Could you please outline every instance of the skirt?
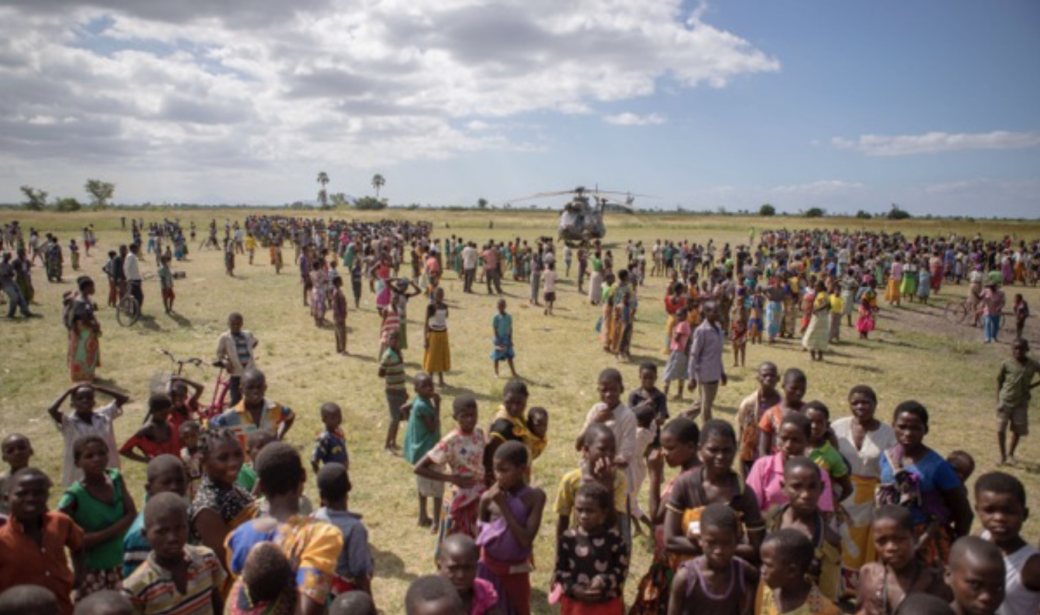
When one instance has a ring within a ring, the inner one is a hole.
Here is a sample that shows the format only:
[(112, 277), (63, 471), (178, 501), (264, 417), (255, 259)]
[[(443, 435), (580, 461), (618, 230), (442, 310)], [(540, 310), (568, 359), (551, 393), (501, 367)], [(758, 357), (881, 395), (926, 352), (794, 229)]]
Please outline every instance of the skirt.
[(830, 313), (829, 318), (829, 339), (838, 339), (840, 336), (842, 313)]
[(849, 476), (853, 486), (853, 493), (841, 503), (847, 516), (846, 521), (841, 527), (842, 547), (842, 568), (844, 593), (854, 595), (858, 586), (859, 571), (863, 565), (875, 561), (876, 555), (872, 532), (872, 524), (874, 509), (874, 496), (876, 488), (881, 482), (876, 478), (853, 475)]
[(510, 360), (515, 357), (515, 353), (512, 343), (502, 340), (495, 339), (493, 342), (493, 350), (490, 356), (491, 359), (497, 361), (506, 360)]
[(589, 295), (590, 302), (595, 305), (599, 305), (602, 300), (602, 290), (603, 276), (601, 272), (593, 272), (590, 278)]
[(687, 379), (688, 361), (688, 356), (686, 352), (680, 351), (672, 351), (668, 361), (664, 370), (663, 379), (666, 382), (678, 380), (683, 380)]
[(893, 303), (899, 300), (900, 296), (900, 288), (899, 281), (894, 278), (890, 278), (886, 287), (885, 298), (886, 302)]
[(310, 311), (313, 318), (318, 319), (324, 319), (326, 311), (325, 291), (323, 287), (319, 286), (311, 289), (311, 300)]
[(451, 360), (448, 333), (445, 329), (445, 331), (430, 331), (429, 336), (429, 343), (424, 353), (423, 362), (423, 370), (430, 374), (448, 372), (451, 368)]
[(823, 351), (827, 350), (828, 344), (828, 332), (827, 313), (823, 314), (814, 314), (811, 319), (803, 337), (802, 344), (804, 348), (814, 351)]
[(561, 615), (624, 615), (624, 604), (620, 597), (605, 601), (599, 602), (585, 602), (567, 597), (563, 597), (561, 603)]
[(769, 301), (766, 306), (765, 318), (766, 324), (765, 330), (769, 339), (772, 340), (776, 338), (780, 331), (783, 317), (783, 309), (782, 304), (778, 301)]
[(862, 334), (866, 334), (875, 330), (876, 323), (873, 309), (862, 308), (861, 306), (856, 326), (858, 332)]
[(79, 328), (78, 325), (69, 332), (69, 341), (68, 360), (72, 382), (91, 382), (95, 377), (96, 368), (101, 366), (99, 340), (94, 331), (86, 327)]

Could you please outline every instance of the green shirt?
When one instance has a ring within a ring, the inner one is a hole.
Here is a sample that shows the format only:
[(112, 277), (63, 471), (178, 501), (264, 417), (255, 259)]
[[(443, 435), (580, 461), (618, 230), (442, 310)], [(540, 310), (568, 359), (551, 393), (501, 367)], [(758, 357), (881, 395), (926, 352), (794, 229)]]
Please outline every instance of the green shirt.
[[(73, 483), (66, 491), (59, 502), (58, 508), (63, 511), (75, 504), (75, 509), (69, 516), (87, 534), (99, 532), (108, 528), (120, 521), (126, 514), (124, 503), (124, 487), (123, 480), (118, 470), (108, 468), (106, 472), (113, 484), (113, 498), (111, 503), (102, 502), (90, 494), (80, 480)], [(108, 570), (123, 566), (123, 535), (117, 535), (104, 542), (84, 550), (84, 565), (86, 570), (93, 571)]]
[(387, 348), (381, 360), (380, 365), (384, 371), (385, 387), (387, 392), (394, 391), (405, 391), (405, 380), (404, 365), (399, 353), (391, 348)]
[(835, 479), (839, 479), (849, 474), (849, 469), (844, 459), (838, 451), (833, 447), (829, 441), (825, 441), (824, 444), (810, 451), (808, 458), (823, 470), (828, 473), (831, 478)]
[(243, 464), (237, 477), (236, 484), (246, 490), (247, 492), (252, 493), (254, 487), (258, 479), (258, 476), (253, 468), (247, 464)]
[(438, 412), (429, 400), (417, 396), (413, 400), (403, 446), (403, 456), (408, 463), (414, 464), (424, 457), (426, 453), (436, 445), (440, 439), (439, 429), (436, 428), (432, 431), (428, 430), (423, 418), (436, 418)]
[(1030, 389), (1030, 384), (1040, 371), (1040, 363), (1031, 358), (1027, 357), (1025, 363), (1020, 363), (1016, 360), (1012, 359), (1005, 361), (1002, 365), (998, 377), (998, 382), (1000, 386), (999, 397), (999, 403), (1002, 408), (1015, 408), (1027, 406), (1031, 398)]

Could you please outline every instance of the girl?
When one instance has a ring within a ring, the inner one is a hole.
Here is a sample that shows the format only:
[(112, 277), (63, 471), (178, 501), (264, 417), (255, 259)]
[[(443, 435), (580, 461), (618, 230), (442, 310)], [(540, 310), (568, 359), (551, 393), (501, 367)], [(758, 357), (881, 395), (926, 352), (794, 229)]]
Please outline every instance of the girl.
[(424, 347), (423, 370), (432, 375), (437, 374), (439, 386), (444, 387), (444, 373), (451, 370), (451, 359), (447, 325), (448, 307), (444, 300), (444, 288), (437, 288), (434, 292), (434, 301), (427, 308), (424, 330)]
[(731, 316), (731, 341), (733, 352), (733, 367), (744, 366), (746, 355), (746, 348), (749, 331), (749, 323), (745, 307), (739, 301), (733, 305)]
[(254, 500), (250, 493), (235, 483), (244, 462), (244, 454), (241, 444), (232, 430), (221, 428), (215, 428), (203, 433), (200, 439), (199, 447), (203, 476), (192, 504), (191, 530), (197, 542), (212, 549), (221, 561), (225, 561), (225, 539), (237, 527), (255, 516)]
[(897, 254), (895, 257), (890, 269), (885, 295), (886, 302), (895, 306), (899, 306), (901, 302), (900, 286), (903, 278), (903, 270), (902, 255)]
[(664, 393), (666, 397), (672, 381), (678, 381), (678, 389), (674, 399), (678, 402), (682, 400), (684, 384), (688, 369), (688, 348), (692, 332), (690, 325), (687, 321), (688, 311), (685, 306), (679, 308), (674, 317), (675, 323), (670, 332), (670, 341), (669, 345), (670, 355), (663, 376), (665, 383)]
[[(180, 444), (177, 428), (168, 421), (172, 408), (172, 401), (166, 394), (153, 394), (149, 399), (148, 404), (149, 408), (145, 425), (138, 430), (131, 438), (127, 440), (119, 450), (121, 455), (131, 460), (146, 463), (157, 456), (165, 454), (180, 456)], [(134, 453), (135, 449), (142, 454)]]
[(602, 293), (604, 277), (603, 270), (604, 266), (600, 250), (596, 250), (593, 255), (589, 260), (591, 270), (591, 274), (589, 282), (589, 300), (591, 305), (595, 306), (600, 305), (602, 298)]
[(544, 433), (535, 433), (533, 416), (536, 409), (532, 408), (530, 413), (526, 412), (529, 393), (525, 383), (517, 378), (513, 378), (505, 385), (503, 402), (495, 416), (488, 433), (488, 443), (484, 452), (485, 477), (489, 487), (494, 473), (493, 458), (499, 446), (506, 442), (514, 441), (522, 443), (528, 450), (530, 462), (528, 468), (544, 449), (547, 441)]
[(497, 379), (499, 373), (499, 363), (504, 360), (508, 363), (513, 378), (517, 377), (513, 362), (515, 355), (513, 340), (512, 316), (506, 312), (507, 302), (502, 298), (498, 302), (498, 312), (494, 317), (492, 322), (493, 336), (493, 350), (490, 357), (494, 362), (494, 370)]
[(733, 510), (724, 504), (711, 504), (705, 508), (700, 521), (700, 539), (705, 547), (705, 554), (684, 563), (677, 571), (671, 588), (668, 615), (752, 615), (754, 604), (754, 590), (757, 586), (759, 575), (756, 569), (735, 554), (740, 538), (740, 520)]
[[(663, 613), (667, 607), (668, 590), (674, 570), (665, 547), (664, 526), (667, 510), (665, 504), (670, 497), (674, 485), (679, 478), (696, 470), (700, 463), (697, 453), (700, 431), (693, 421), (682, 416), (667, 423), (660, 433), (660, 448), (651, 450), (647, 460), (649, 483), (650, 516), (653, 523), (654, 547), (653, 561), (648, 571), (639, 583), (635, 602), (630, 615), (657, 615)], [(668, 467), (679, 468), (679, 473), (664, 485), (664, 468), (666, 463)]]
[[(392, 306), (396, 309), (400, 319), (400, 349), (407, 349), (407, 306), (410, 299), (422, 294), (422, 290), (413, 282), (404, 278), (397, 280), (396, 284), (389, 284), (393, 294), (391, 301)], [(409, 288), (415, 289), (411, 292)]]
[[(766, 511), (776, 505), (787, 504), (789, 500), (784, 490), (784, 468), (788, 460), (806, 455), (811, 431), (809, 420), (801, 413), (791, 413), (784, 418), (777, 433), (777, 452), (771, 455), (763, 456), (757, 460), (747, 478), (747, 485), (754, 492), (761, 510)], [(820, 510), (827, 515), (834, 513), (833, 491), (828, 475), (823, 475), (823, 493), (820, 500)]]
[(137, 516), (136, 507), (119, 471), (115, 469), (107, 469), (109, 449), (104, 439), (95, 433), (77, 438), (73, 446), (74, 463), (83, 473), (83, 477), (68, 488), (58, 504), (59, 511), (71, 517), (84, 531), (82, 568), (85, 573), (80, 582), (76, 594), (77, 601), (95, 592), (107, 589), (119, 591), (122, 587), (123, 536)]
[(805, 405), (804, 414), (810, 423), (811, 429), (808, 458), (829, 475), (832, 484), (835, 488), (834, 501), (839, 502), (845, 499), (852, 491), (852, 486), (849, 477), (849, 468), (845, 461), (832, 442), (831, 438), (829, 409), (822, 402), (812, 401)]
[(812, 361), (823, 361), (823, 356), (828, 347), (829, 331), (830, 298), (826, 291), (826, 285), (822, 282), (817, 282), (815, 286), (815, 293), (811, 308), (811, 319), (808, 326), (805, 330), (802, 342), (803, 348), (810, 350)]
[(903, 269), (903, 274), (900, 286), (900, 290), (902, 297), (912, 303), (917, 292), (918, 276), (918, 268), (911, 255), (907, 260), (906, 266)]
[(678, 478), (668, 500), (664, 527), (665, 547), (676, 563), (703, 554), (698, 523), (705, 507), (714, 503), (727, 504), (737, 513), (748, 539), (737, 547), (737, 555), (752, 563), (759, 563), (758, 552), (765, 534), (765, 528), (760, 509), (753, 492), (745, 486), (743, 479), (732, 467), (736, 454), (736, 435), (731, 425), (724, 420), (714, 419), (706, 422), (700, 436), (699, 456), (703, 466)]
[(866, 563), (860, 571), (857, 589), (857, 611), (863, 615), (893, 615), (906, 597), (912, 593), (926, 593), (936, 595), (948, 603), (953, 599), (952, 591), (944, 582), (938, 570), (928, 567), (917, 558), (915, 553), (916, 537), (914, 533), (912, 516), (908, 508), (897, 506), (884, 506), (877, 511), (872, 525), (873, 547), (880, 557), (880, 562)]
[(663, 352), (667, 355), (671, 354), (671, 346), (675, 326), (685, 318), (681, 319), (678, 316), (678, 311), (686, 306), (686, 297), (685, 288), (682, 283), (677, 282), (670, 286), (664, 300), (665, 311), (668, 316), (666, 326), (666, 346)]
[(860, 335), (860, 339), (868, 339), (869, 333), (876, 329), (876, 312), (878, 312), (876, 286), (874, 279), (870, 275), (864, 277), (864, 286), (859, 289), (857, 296), (857, 302), (859, 305), (858, 317), (856, 327)]
[(311, 271), (309, 275), (311, 292), (310, 311), (314, 320), (315, 326), (320, 328), (324, 324), (326, 309), (326, 294), (327, 278), (324, 259), (319, 258), (314, 260)]
[[(896, 406), (892, 425), (898, 444), (885, 452), (880, 461), (880, 485), (876, 497), (881, 504), (900, 504), (908, 507), (912, 515), (915, 534), (918, 538), (918, 555), (929, 565), (947, 564), (951, 543), (969, 532), (973, 515), (967, 499), (965, 487), (947, 461), (922, 442), (928, 431), (929, 414), (925, 407), (916, 401), (906, 401)], [(952, 536), (949, 527), (952, 522)]]
[(94, 281), (89, 276), (81, 276), (77, 281), (79, 292), (65, 300), (70, 302), (67, 313), (63, 311), (63, 316), (69, 335), (68, 361), (72, 382), (93, 382), (97, 368), (101, 366), (100, 357), (100, 347), (101, 327), (95, 315), (97, 307), (91, 299), (95, 291)]
[(784, 417), (793, 412), (801, 412), (806, 405), (803, 399), (807, 389), (807, 377), (799, 368), (789, 368), (784, 374), (782, 386), (783, 392), (783, 399), (780, 403), (768, 409), (758, 422), (758, 457), (764, 457), (777, 452), (775, 438)]
[(761, 343), (763, 328), (763, 315), (765, 299), (761, 289), (755, 288), (749, 302), (749, 313), (747, 327), (748, 336), (752, 344), (757, 344)]
[(566, 530), (558, 541), (554, 581), (554, 597), (562, 594), (562, 615), (594, 614), (619, 615), (623, 613), (623, 599), (621, 595), (629, 563), (629, 550), (618, 529), (614, 515), (613, 495), (607, 487), (596, 481), (587, 481), (577, 490), (574, 508), (578, 523), (576, 528)]
[(922, 259), (919, 269), (919, 273), (917, 291), (917, 296), (923, 304), (927, 305), (932, 288), (932, 280), (931, 273), (927, 261)]
[(780, 332), (783, 316), (782, 289), (775, 278), (770, 278), (764, 292), (767, 299), (765, 315), (765, 323), (767, 342), (770, 344), (774, 343)]
[(478, 577), (491, 582), (499, 596), (498, 608), (501, 615), (531, 615), (530, 559), (533, 551), (533, 542), (539, 529), (546, 498), (542, 490), (527, 486), (524, 478), (528, 460), (527, 450), (520, 442), (506, 442), (497, 448), (494, 455), (494, 484), (481, 496), (479, 508), (479, 535), (476, 543), (481, 547), (481, 557), (478, 567)]

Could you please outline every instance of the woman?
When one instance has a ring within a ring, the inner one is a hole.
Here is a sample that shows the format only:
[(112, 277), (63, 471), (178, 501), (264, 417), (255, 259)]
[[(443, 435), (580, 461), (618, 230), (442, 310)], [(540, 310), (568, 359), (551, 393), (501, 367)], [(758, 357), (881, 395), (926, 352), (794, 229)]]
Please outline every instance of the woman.
[(325, 262), (323, 258), (314, 260), (310, 274), (311, 297), (310, 310), (312, 316), (317, 327), (321, 327), (325, 320), (326, 306), (326, 299), (327, 275), (325, 269)]
[(95, 315), (96, 306), (90, 299), (96, 290), (93, 280), (86, 275), (77, 279), (79, 292), (66, 299), (71, 302), (65, 320), (69, 335), (68, 361), (72, 382), (94, 382), (96, 368), (100, 366), (100, 350), (99, 339), (101, 335), (101, 329)]
[(811, 318), (803, 336), (802, 344), (805, 349), (809, 350), (813, 361), (822, 361), (824, 352), (828, 349), (829, 335), (829, 324), (830, 298), (826, 291), (826, 285), (822, 281), (816, 283), (814, 297), (811, 309)]
[(915, 533), (918, 537), (918, 554), (926, 564), (934, 566), (944, 565), (948, 562), (950, 548), (956, 539), (969, 534), (973, 516), (965, 488), (949, 462), (922, 442), (928, 432), (929, 415), (925, 407), (916, 401), (905, 401), (895, 408), (892, 427), (898, 444), (886, 450), (880, 461), (880, 484), (876, 498), (880, 504), (899, 504), (909, 508), (913, 517)]
[(602, 299), (603, 273), (603, 262), (601, 253), (597, 250), (589, 260), (592, 272), (590, 277), (589, 286), (589, 300), (591, 305), (599, 305)]
[(861, 567), (867, 563), (875, 561), (874, 544), (871, 528), (874, 510), (874, 493), (880, 482), (880, 459), (884, 452), (897, 444), (893, 428), (875, 419), (877, 396), (873, 389), (865, 385), (857, 385), (850, 390), (848, 399), (852, 416), (839, 419), (832, 423), (831, 428), (838, 442), (839, 451), (849, 466), (853, 492), (841, 503), (845, 512), (847, 532), (843, 532), (843, 567), (844, 585), (847, 594), (854, 594), (858, 583), (858, 574)]
[(885, 294), (885, 299), (888, 304), (899, 305), (901, 301), (900, 286), (903, 275), (902, 255), (896, 255), (891, 267)]
[(770, 278), (764, 291), (767, 301), (765, 315), (765, 327), (767, 340), (770, 344), (774, 342), (779, 334), (781, 329), (783, 313), (782, 298), (782, 293), (775, 278)]
[(451, 360), (447, 321), (449, 309), (444, 300), (444, 290), (437, 287), (434, 293), (434, 301), (427, 308), (424, 330), (424, 349), (423, 368), (427, 373), (437, 376), (439, 385), (444, 386), (444, 372), (451, 371)]
[(860, 288), (857, 294), (857, 302), (859, 305), (859, 309), (856, 327), (860, 335), (860, 339), (868, 339), (869, 333), (876, 329), (877, 296), (874, 279), (870, 275), (864, 277), (864, 286)]

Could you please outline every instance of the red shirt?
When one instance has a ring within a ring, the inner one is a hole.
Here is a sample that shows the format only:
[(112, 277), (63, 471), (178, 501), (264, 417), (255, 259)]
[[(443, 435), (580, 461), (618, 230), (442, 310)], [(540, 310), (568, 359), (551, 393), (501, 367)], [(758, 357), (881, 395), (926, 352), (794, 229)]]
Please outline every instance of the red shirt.
[(0, 592), (17, 585), (28, 584), (39, 585), (48, 589), (57, 597), (63, 615), (73, 615), (73, 606), (70, 595), (74, 584), (74, 575), (68, 564), (65, 548), (77, 553), (82, 548), (83, 532), (68, 516), (58, 512), (47, 512), (42, 516), (41, 545), (26, 534), (20, 523), (12, 516), (0, 530)]

